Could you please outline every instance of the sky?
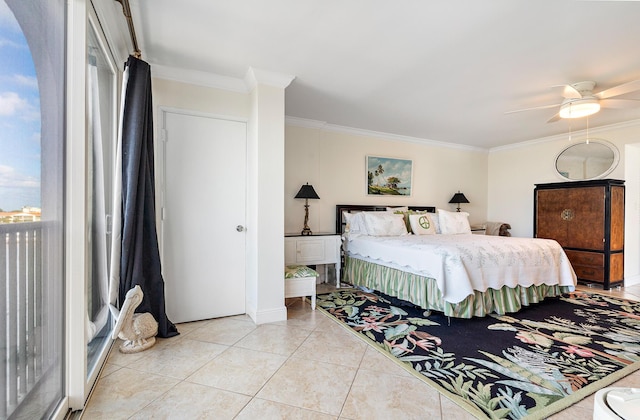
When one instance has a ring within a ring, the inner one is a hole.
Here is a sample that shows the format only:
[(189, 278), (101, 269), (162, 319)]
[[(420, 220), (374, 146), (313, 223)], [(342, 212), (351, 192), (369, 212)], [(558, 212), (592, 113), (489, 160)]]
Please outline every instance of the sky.
[(39, 93), (34, 65), (26, 40), (15, 18), (4, 0), (0, 0), (0, 209), (4, 211), (20, 210), (23, 206), (41, 207), (40, 198), (40, 163), (41, 155), (40, 134), (41, 130)]

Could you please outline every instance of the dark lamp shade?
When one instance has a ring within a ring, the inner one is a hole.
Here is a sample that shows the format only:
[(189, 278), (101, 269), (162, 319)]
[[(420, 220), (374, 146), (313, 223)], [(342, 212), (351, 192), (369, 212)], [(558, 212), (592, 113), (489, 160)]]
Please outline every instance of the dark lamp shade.
[(319, 199), (319, 197), (312, 186), (307, 183), (306, 185), (303, 185), (296, 195), (295, 198), (300, 199)]
[(459, 192), (455, 193), (449, 202), (449, 203), (453, 203), (457, 204), (462, 203), (469, 203), (468, 199), (465, 197), (463, 193)]

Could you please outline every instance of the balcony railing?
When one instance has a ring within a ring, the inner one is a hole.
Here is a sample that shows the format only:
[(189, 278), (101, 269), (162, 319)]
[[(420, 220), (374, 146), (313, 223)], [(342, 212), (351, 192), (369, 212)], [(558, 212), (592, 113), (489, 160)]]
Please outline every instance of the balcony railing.
[(0, 386), (0, 419), (9, 417), (23, 401), (27, 400), (30, 392), (37, 387), (52, 356), (46, 349), (52, 349), (51, 343), (47, 343), (46, 325), (48, 323), (45, 312), (47, 306), (43, 300), (48, 294), (43, 283), (43, 223), (39, 222), (0, 224), (0, 379), (5, 386)]

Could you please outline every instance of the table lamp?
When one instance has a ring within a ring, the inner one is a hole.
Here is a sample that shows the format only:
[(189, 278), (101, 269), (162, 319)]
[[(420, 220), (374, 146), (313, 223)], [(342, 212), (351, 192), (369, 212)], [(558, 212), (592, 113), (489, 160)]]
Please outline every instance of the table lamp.
[(319, 199), (319, 198), (312, 185), (307, 184), (303, 185), (294, 198), (300, 199), (305, 198), (305, 209), (304, 226), (301, 234), (306, 236), (312, 234), (312, 232), (308, 225), (309, 213), (309, 208), (308, 199)]
[(457, 212), (460, 212), (460, 203), (469, 203), (468, 199), (464, 196), (464, 194), (459, 191), (458, 192), (454, 194), (449, 203), (452, 203), (457, 204)]

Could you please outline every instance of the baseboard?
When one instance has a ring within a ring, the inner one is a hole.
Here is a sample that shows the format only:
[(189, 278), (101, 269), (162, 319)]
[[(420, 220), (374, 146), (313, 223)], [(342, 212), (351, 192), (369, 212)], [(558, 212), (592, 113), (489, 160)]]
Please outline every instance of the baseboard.
[(640, 275), (634, 275), (636, 276), (626, 277), (625, 278), (624, 283), (624, 287), (628, 287), (633, 286), (640, 284)]
[(280, 308), (276, 308), (262, 311), (257, 311), (256, 308), (248, 308), (246, 313), (257, 325), (274, 322), (285, 321), (287, 320), (287, 309), (285, 305)]

